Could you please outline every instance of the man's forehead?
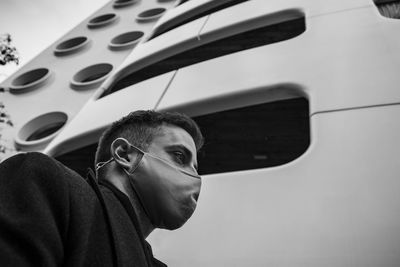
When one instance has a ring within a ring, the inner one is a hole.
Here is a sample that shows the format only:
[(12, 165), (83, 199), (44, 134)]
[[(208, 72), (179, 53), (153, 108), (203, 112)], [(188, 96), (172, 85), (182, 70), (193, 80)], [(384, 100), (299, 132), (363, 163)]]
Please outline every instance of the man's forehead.
[(166, 146), (171, 145), (183, 145), (187, 148), (193, 153), (195, 154), (196, 153), (196, 149), (194, 141), (190, 134), (187, 131), (180, 127), (174, 125), (168, 124), (162, 124), (158, 132), (154, 137), (153, 142), (159, 143)]

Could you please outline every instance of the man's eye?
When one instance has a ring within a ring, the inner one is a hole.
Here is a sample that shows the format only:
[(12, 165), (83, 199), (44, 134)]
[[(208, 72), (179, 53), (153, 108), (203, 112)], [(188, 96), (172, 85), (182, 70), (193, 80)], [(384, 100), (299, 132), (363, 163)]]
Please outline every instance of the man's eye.
[(183, 164), (185, 161), (185, 156), (182, 152), (176, 151), (174, 152), (173, 153), (173, 154), (178, 163)]

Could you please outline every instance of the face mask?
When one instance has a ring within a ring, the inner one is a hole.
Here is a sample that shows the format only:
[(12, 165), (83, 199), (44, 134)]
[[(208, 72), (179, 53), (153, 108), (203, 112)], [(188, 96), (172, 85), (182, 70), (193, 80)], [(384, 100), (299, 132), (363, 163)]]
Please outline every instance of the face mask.
[(129, 180), (153, 226), (160, 228), (172, 230), (179, 228), (189, 219), (195, 210), (201, 186), (201, 178), (199, 175), (190, 173), (177, 167), (165, 160), (143, 151), (136, 147), (131, 145), (137, 152), (137, 156), (132, 168), (128, 171), (124, 169), (128, 176)]

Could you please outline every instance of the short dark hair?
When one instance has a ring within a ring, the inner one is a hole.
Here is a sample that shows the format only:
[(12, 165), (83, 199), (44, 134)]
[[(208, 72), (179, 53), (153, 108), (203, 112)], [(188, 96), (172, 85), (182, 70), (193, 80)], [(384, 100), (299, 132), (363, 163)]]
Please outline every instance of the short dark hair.
[(199, 151), (204, 142), (203, 136), (197, 124), (189, 117), (187, 115), (175, 112), (159, 112), (151, 110), (141, 110), (132, 112), (126, 116), (115, 122), (108, 128), (103, 133), (98, 144), (95, 160), (95, 164), (109, 160), (111, 157), (110, 147), (112, 143), (116, 138), (121, 137), (125, 138), (132, 144), (145, 151), (147, 151), (148, 147), (151, 143), (155, 135), (159, 132), (162, 125), (167, 124), (173, 125), (182, 128), (190, 134), (194, 141), (197, 151)]

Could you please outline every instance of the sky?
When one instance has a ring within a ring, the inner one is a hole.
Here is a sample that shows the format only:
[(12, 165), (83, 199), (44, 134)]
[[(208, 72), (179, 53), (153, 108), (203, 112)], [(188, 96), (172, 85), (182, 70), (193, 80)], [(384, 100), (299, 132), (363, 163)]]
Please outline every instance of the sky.
[(17, 48), (20, 58), (20, 64), (17, 66), (13, 63), (3, 66), (0, 65), (0, 82), (17, 70), (58, 39), (79, 23), (111, 0), (14, 0), (0, 0), (0, 34), (5, 33), (11, 34), (13, 46)]

